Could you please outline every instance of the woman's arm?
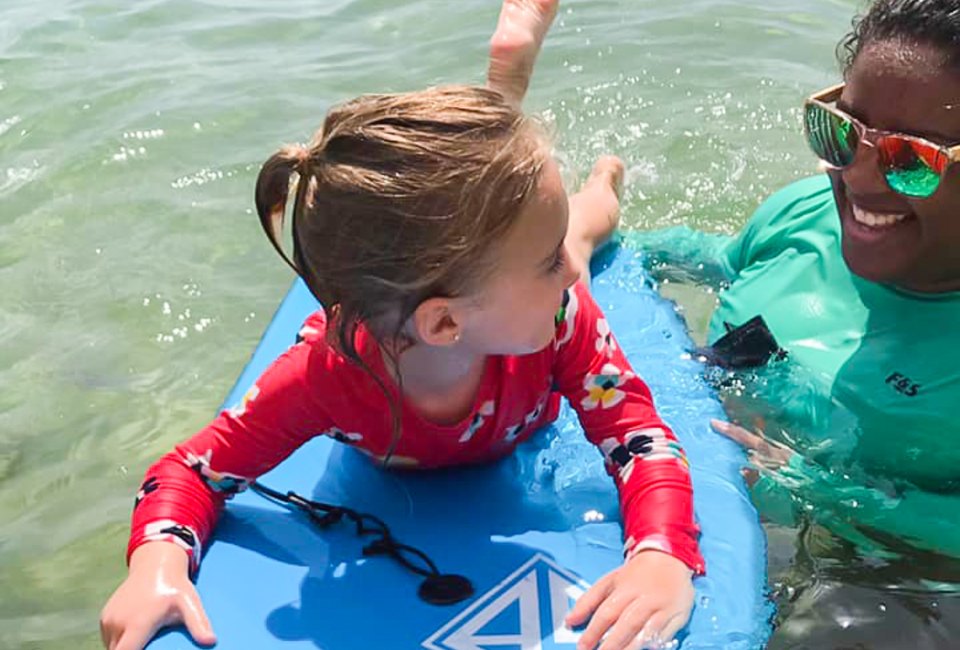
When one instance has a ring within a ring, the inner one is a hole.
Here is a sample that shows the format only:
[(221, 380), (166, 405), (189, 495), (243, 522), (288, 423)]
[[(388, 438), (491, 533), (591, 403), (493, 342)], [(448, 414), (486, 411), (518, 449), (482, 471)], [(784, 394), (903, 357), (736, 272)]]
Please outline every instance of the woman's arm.
[(960, 495), (935, 493), (914, 488), (896, 490), (877, 485), (871, 485), (869, 480), (841, 472), (831, 471), (796, 456), (769, 478), (781, 488), (790, 490), (799, 506), (803, 508), (811, 519), (866, 550), (894, 551), (889, 542), (953, 557), (960, 557), (960, 522), (955, 514), (960, 510)]
[(734, 424), (713, 421), (714, 428), (743, 446), (760, 473), (751, 487), (753, 499), (764, 516), (783, 524), (792, 525), (801, 516), (812, 520), (865, 549), (890, 550), (887, 541), (897, 538), (907, 546), (960, 558), (960, 521), (954, 514), (960, 510), (960, 495), (935, 493), (914, 488), (899, 489), (850, 469), (831, 469), (759, 434)]
[(717, 288), (730, 279), (731, 274), (725, 251), (735, 239), (728, 235), (698, 231), (685, 226), (678, 226), (670, 228), (650, 231), (642, 230), (633, 230), (623, 233), (623, 246), (644, 252), (646, 266), (659, 279), (665, 278), (702, 284)]

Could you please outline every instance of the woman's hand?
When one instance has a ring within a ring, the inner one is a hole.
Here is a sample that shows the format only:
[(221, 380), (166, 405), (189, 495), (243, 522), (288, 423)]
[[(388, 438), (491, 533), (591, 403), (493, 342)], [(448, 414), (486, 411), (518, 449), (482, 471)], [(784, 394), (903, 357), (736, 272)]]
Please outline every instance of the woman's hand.
[[(756, 433), (750, 431), (741, 426), (728, 422), (712, 419), (711, 426), (719, 433), (729, 438), (744, 448), (752, 465), (757, 469), (774, 471), (788, 463), (794, 454), (790, 448), (776, 441), (766, 438), (762, 432)], [(756, 475), (748, 472), (745, 473), (745, 477), (751, 486), (756, 480)]]
[(636, 554), (621, 567), (607, 574), (580, 598), (565, 620), (569, 627), (580, 627), (589, 617), (590, 621), (577, 646), (577, 650), (594, 650), (600, 642), (599, 650), (633, 650), (668, 647), (673, 637), (687, 622), (693, 607), (694, 591), (692, 584), (692, 571), (681, 561), (668, 554), (653, 550), (645, 550)]
[(203, 645), (216, 644), (216, 638), (204, 611), (198, 594), (188, 575), (188, 557), (185, 551), (170, 542), (151, 542), (138, 547), (131, 557), (129, 574), (107, 602), (101, 614), (100, 622), (101, 636), (107, 650), (141, 650), (161, 627), (183, 623), (195, 641)]

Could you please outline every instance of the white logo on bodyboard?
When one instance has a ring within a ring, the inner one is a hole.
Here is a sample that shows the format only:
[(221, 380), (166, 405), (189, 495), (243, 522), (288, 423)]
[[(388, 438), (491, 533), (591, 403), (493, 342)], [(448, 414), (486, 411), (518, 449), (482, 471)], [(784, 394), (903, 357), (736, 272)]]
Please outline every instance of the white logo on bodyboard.
[(495, 650), (499, 648), (534, 650), (570, 649), (576, 645), (581, 634), (566, 629), (563, 620), (574, 602), (590, 587), (587, 583), (541, 554), (537, 554), (421, 644), (427, 650)]

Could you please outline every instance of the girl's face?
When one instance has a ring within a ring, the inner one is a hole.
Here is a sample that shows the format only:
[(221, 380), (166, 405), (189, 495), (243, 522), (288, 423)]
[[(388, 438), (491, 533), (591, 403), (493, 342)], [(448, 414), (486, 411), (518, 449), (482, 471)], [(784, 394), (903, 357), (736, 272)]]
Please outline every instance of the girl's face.
[[(842, 249), (844, 260), (852, 272), (866, 279), (923, 292), (960, 290), (960, 163), (949, 167), (936, 192), (927, 199), (908, 198), (894, 192), (886, 184), (878, 166), (876, 148), (861, 144), (853, 164), (844, 169), (829, 171), (842, 226)], [(922, 136), (939, 144), (952, 145), (960, 142), (960, 74), (946, 66), (944, 54), (936, 48), (894, 41), (882, 41), (865, 45), (848, 72), (845, 90), (836, 105), (871, 128)]]
[(545, 164), (538, 187), (495, 255), (494, 270), (477, 295), (472, 297), (462, 329), (461, 344), (479, 353), (519, 355), (540, 351), (552, 341), (555, 331), (555, 316), (560, 308), (564, 291), (578, 279), (578, 273), (571, 262), (565, 243), (568, 220), (568, 201), (556, 162), (551, 157)]

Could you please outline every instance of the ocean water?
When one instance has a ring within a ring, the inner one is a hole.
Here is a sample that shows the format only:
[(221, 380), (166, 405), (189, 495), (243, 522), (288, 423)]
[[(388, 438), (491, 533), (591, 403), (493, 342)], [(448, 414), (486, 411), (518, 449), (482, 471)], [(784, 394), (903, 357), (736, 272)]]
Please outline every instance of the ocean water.
[[(98, 610), (122, 577), (127, 522), (135, 491), (147, 464), (207, 421), (249, 356), (291, 278), (264, 238), (253, 213), (252, 188), (259, 166), (281, 143), (307, 140), (331, 104), (361, 93), (408, 90), (435, 83), (483, 81), (487, 41), (499, 9), (498, 0), (290, 0), (282, 3), (244, 0), (5, 0), (0, 7), (0, 526), (0, 648), (96, 648)], [(675, 4), (648, 0), (563, 0), (525, 105), (550, 123), (570, 186), (585, 177), (598, 154), (615, 153), (626, 159), (630, 180), (624, 199), (624, 227), (653, 228), (682, 223), (733, 234), (765, 195), (815, 168), (800, 135), (799, 108), (805, 95), (839, 78), (833, 49), (859, 5), (852, 0), (688, 0)], [(887, 582), (824, 574), (805, 532), (771, 526), (771, 578), (784, 622), (772, 645), (804, 648), (804, 634), (824, 633), (816, 647), (884, 647), (894, 633), (920, 640), (916, 647), (949, 647), (945, 598), (923, 591), (910, 595), (923, 605), (896, 605), (884, 590)], [(820, 598), (855, 605), (890, 631), (855, 646), (844, 635), (863, 618), (819, 617)], [(713, 298), (696, 287), (673, 287), (693, 329), (702, 332)]]

